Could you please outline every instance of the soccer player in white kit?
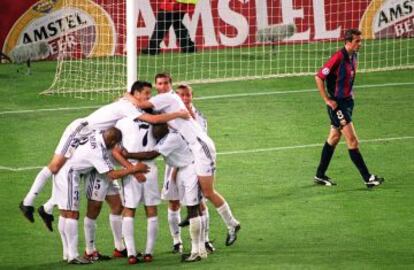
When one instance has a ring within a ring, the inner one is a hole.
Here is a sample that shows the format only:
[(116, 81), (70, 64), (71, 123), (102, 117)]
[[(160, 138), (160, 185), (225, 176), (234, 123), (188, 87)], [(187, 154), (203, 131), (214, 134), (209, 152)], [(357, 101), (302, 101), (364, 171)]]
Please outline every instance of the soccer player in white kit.
[[(49, 164), (38, 173), (34, 181), (30, 190), (20, 204), (19, 207), (23, 214), (30, 222), (34, 222), (33, 214), (34, 210), (33, 204), (34, 200), (43, 188), (48, 179), (52, 174), (56, 174), (75, 150), (80, 138), (84, 137), (93, 130), (104, 130), (114, 126), (117, 121), (125, 117), (127, 117), (151, 123), (164, 123), (177, 117), (186, 119), (189, 117), (188, 112), (183, 110), (159, 115), (152, 115), (144, 112), (136, 107), (132, 102), (125, 98), (122, 98), (114, 102), (104, 106), (84, 118), (77, 119), (68, 125), (63, 134), (56, 149), (52, 159)], [(49, 227), (53, 217), (51, 214), (53, 207), (53, 201), (49, 201), (47, 207), (40, 208), (43, 213), (42, 217)], [(142, 81), (136, 81), (132, 88), (145, 88), (152, 89), (152, 84)], [(132, 94), (128, 96), (134, 100), (136, 99)], [(46, 210), (46, 214), (42, 211)]]
[[(134, 236), (134, 221), (136, 208), (141, 204), (144, 205), (147, 218), (147, 238), (145, 252), (143, 258), (144, 262), (152, 262), (153, 258), (153, 252), (158, 232), (158, 226), (157, 207), (160, 203), (160, 192), (158, 186), (158, 172), (155, 160), (143, 161), (149, 168), (149, 172), (144, 175), (146, 179), (144, 182), (138, 182), (133, 175), (125, 176), (121, 181), (124, 207), (122, 228), (123, 236), (128, 255), (128, 264), (136, 264), (139, 260), (140, 254), (137, 254)], [(117, 122), (116, 127), (122, 132), (123, 136), (122, 144), (123, 149), (117, 147), (112, 151), (114, 157), (123, 167), (129, 167), (138, 162), (132, 159), (127, 160), (121, 155), (124, 148), (127, 152), (136, 152), (149, 151), (153, 150), (156, 143), (152, 133), (152, 126), (147, 123), (126, 118)], [(147, 99), (152, 95), (149, 91)]]
[[(173, 241), (173, 253), (182, 252), (181, 226), (186, 226), (190, 224), (187, 217), (181, 223), (180, 208), (180, 204), (178, 188), (174, 179), (176, 175), (176, 169), (166, 164), (164, 183), (161, 194), (161, 199), (169, 201), (168, 208), (168, 219), (170, 231)], [(178, 86), (176, 91), (179, 96), (190, 113), (192, 118), (196, 120), (198, 124), (202, 127), (203, 131), (207, 133), (207, 121), (203, 114), (200, 111), (196, 109), (192, 102), (193, 98), (193, 91), (190, 85), (183, 84)], [(213, 244), (209, 241), (209, 214), (207, 206), (202, 199), (200, 206), (201, 214), (205, 236), (205, 246), (208, 252), (211, 253), (215, 251)]]
[[(228, 229), (228, 234), (225, 242), (227, 246), (231, 245), (237, 240), (237, 233), (240, 229), (240, 223), (234, 217), (227, 202), (224, 199), (213, 187), (216, 162), (216, 153), (214, 143), (202, 129), (198, 123), (192, 118), (188, 119), (174, 119), (167, 122), (170, 128), (179, 132), (184, 138), (188, 144), (194, 156), (197, 175), (203, 192), (204, 196), (211, 201), (222, 218)], [(178, 95), (172, 89), (172, 80), (170, 75), (165, 73), (160, 73), (155, 76), (155, 83), (158, 94), (146, 102), (141, 102), (137, 105), (143, 109), (151, 108), (159, 112), (165, 113), (183, 109), (187, 109)]]
[(205, 245), (205, 238), (204, 225), (200, 213), (201, 193), (195, 167), (194, 157), (185, 140), (178, 131), (168, 131), (167, 125), (154, 125), (154, 137), (159, 141), (155, 147), (154, 151), (140, 152), (127, 152), (123, 153), (126, 157), (141, 160), (150, 160), (155, 158), (161, 154), (164, 158), (165, 162), (172, 168), (176, 168), (176, 176), (168, 184), (174, 184), (177, 188), (177, 198), (179, 202), (187, 207), (190, 226), (191, 249), (191, 253), (182, 257), (182, 262), (194, 262), (208, 257)]
[(105, 174), (109, 179), (113, 180), (129, 174), (148, 170), (144, 164), (136, 164), (135, 166), (120, 170), (114, 170), (113, 166), (108, 156), (108, 149), (112, 148), (122, 140), (122, 134), (117, 128), (111, 128), (103, 132), (96, 131), (85, 137), (79, 145), (77, 150), (70, 159), (53, 178), (53, 184), (52, 195), (60, 211), (59, 222), (58, 226), (62, 241), (63, 249), (63, 258), (72, 264), (86, 264), (91, 262), (79, 256), (78, 249), (78, 229), (79, 207), (80, 196), (79, 185), (81, 176), (89, 173), (94, 170), (101, 174)]

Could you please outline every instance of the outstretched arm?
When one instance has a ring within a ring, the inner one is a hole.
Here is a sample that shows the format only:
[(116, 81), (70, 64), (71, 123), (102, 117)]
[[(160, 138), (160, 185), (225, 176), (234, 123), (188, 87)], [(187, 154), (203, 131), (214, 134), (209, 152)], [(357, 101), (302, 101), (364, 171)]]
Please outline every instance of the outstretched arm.
[(149, 170), (148, 166), (142, 163), (137, 163), (131, 167), (118, 170), (112, 170), (107, 173), (107, 177), (111, 180), (113, 180), (124, 177), (125, 176), (130, 174), (141, 173), (147, 173)]
[(151, 124), (156, 124), (165, 123), (176, 118), (189, 119), (190, 115), (188, 111), (189, 110), (183, 109), (176, 112), (171, 113), (167, 113), (156, 115), (148, 114), (146, 113), (138, 117), (139, 120), (150, 123)]
[(127, 158), (129, 158), (139, 160), (151, 160), (159, 156), (160, 154), (159, 152), (155, 151), (147, 151), (149, 152), (145, 152), (127, 153), (129, 152), (124, 153)]
[[(123, 154), (123, 149), (120, 147), (118, 146), (113, 148), (112, 153), (113, 156), (118, 163), (125, 168), (132, 168), (133, 166), (133, 164), (129, 162)], [(139, 172), (135, 173), (134, 172), (134, 177), (140, 182), (145, 182), (146, 180), (146, 178), (143, 173)]]

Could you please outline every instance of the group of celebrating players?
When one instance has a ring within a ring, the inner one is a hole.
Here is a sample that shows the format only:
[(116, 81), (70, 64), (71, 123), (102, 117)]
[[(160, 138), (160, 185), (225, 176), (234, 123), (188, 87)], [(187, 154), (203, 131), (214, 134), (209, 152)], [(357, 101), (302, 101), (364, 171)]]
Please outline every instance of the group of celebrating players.
[[(49, 230), (53, 231), (53, 209), (56, 205), (60, 212), (58, 226), (63, 248), (63, 259), (71, 264), (87, 264), (101, 260), (107, 260), (112, 257), (101, 254), (96, 247), (96, 221), (102, 208), (103, 200), (107, 202), (111, 210), (109, 219), (114, 239), (113, 257), (128, 257), (128, 264), (135, 264), (140, 261), (151, 262), (158, 231), (157, 207), (162, 199), (168, 201), (168, 221), (173, 243), (173, 252), (182, 254), (182, 262), (195, 262), (205, 258), (216, 249), (209, 240), (209, 214), (204, 199), (208, 199), (212, 203), (223, 220), (228, 230), (226, 245), (230, 246), (236, 241), (240, 223), (234, 217), (227, 202), (214, 188), (216, 164), (216, 152), (214, 143), (207, 134), (207, 122), (203, 115), (192, 105), (192, 88), (188, 85), (179, 85), (174, 92), (171, 77), (168, 73), (160, 73), (155, 76), (155, 87), (158, 94), (151, 97), (152, 84), (144, 81), (136, 81), (128, 93), (118, 100), (102, 107), (85, 117), (77, 119), (68, 125), (61, 138), (50, 163), (38, 173), (29, 192), (20, 204), (20, 210), (29, 221), (34, 222), (34, 201), (50, 177), (53, 176), (52, 197), (37, 210)], [(140, 203), (144, 206), (147, 219), (147, 238), (145, 250), (143, 254), (136, 249), (134, 237), (134, 222), (135, 212)], [(84, 219), (85, 251), (82, 257), (78, 251), (78, 226), (81, 185), (83, 179), (87, 202), (87, 210)], [(158, 172), (155, 158), (162, 155), (166, 164), (163, 188), (160, 193), (158, 186)], [(184, 255), (180, 227), (189, 226), (191, 242), (191, 252)], [(187, 207), (187, 217), (181, 221), (180, 209), (181, 204)]]
[[(128, 263), (134, 264), (141, 260), (151, 263), (158, 230), (157, 206), (162, 198), (168, 201), (168, 220), (173, 243), (173, 252), (182, 254), (183, 250), (180, 228), (189, 225), (192, 252), (181, 257), (183, 262), (194, 262), (205, 258), (215, 249), (209, 240), (209, 214), (203, 198), (208, 199), (215, 207), (228, 229), (226, 245), (231, 245), (236, 241), (240, 223), (234, 217), (227, 202), (214, 188), (214, 178), (216, 166), (216, 152), (214, 143), (207, 134), (207, 121), (192, 103), (192, 88), (187, 85), (178, 85), (176, 93), (172, 88), (172, 79), (168, 73), (159, 73), (155, 77), (156, 96), (151, 97), (151, 83), (143, 81), (135, 82), (129, 92), (120, 99), (97, 110), (88, 116), (74, 121), (66, 128), (50, 163), (39, 172), (29, 192), (21, 203), (20, 208), (26, 218), (33, 222), (34, 200), (50, 177), (54, 175), (52, 197), (37, 211), (48, 227), (52, 231), (53, 208), (56, 204), (60, 211), (58, 228), (62, 239), (64, 260), (74, 264), (85, 264), (110, 258), (99, 253), (95, 245), (96, 220), (105, 199), (111, 208), (110, 223), (114, 238), (114, 257), (128, 257)], [(361, 32), (357, 29), (347, 29), (344, 36), (345, 46), (331, 57), (315, 76), (317, 88), (326, 105), (331, 124), (328, 137), (322, 149), (321, 157), (314, 180), (318, 185), (331, 186), (337, 185), (326, 173), (338, 143), (344, 135), (350, 156), (368, 189), (383, 184), (384, 178), (370, 173), (359, 149), (359, 143), (352, 120), (353, 106), (353, 87), (357, 66), (357, 53), (362, 43)], [(135, 211), (140, 203), (144, 205), (147, 218), (147, 240), (144, 255), (137, 251), (134, 240), (134, 223)], [(85, 179), (85, 190), (88, 201), (84, 225), (86, 247), (83, 257), (78, 254), (78, 223), (81, 179)], [(157, 180), (158, 171), (154, 158), (162, 155), (166, 164), (163, 189), (160, 195)], [(180, 211), (181, 204), (187, 206), (187, 217), (181, 222)], [(121, 169), (114, 169), (114, 164), (118, 164)], [(117, 178), (121, 181), (122, 189), (118, 185)]]

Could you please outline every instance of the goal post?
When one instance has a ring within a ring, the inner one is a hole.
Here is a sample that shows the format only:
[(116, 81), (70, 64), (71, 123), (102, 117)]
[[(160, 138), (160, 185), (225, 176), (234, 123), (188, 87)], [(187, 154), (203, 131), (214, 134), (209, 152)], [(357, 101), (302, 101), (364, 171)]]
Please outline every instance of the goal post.
[(308, 75), (314, 74), (327, 58), (343, 45), (343, 32), (349, 28), (359, 28), (363, 33), (364, 42), (359, 55), (359, 72), (366, 72), (414, 68), (414, 3), (401, 0), (353, 0), (347, 1), (323, 0), (180, 0), (173, 6), (165, 4), (167, 0), (57, 0), (62, 6), (59, 16), (71, 16), (80, 22), (78, 28), (66, 30), (61, 41), (55, 79), (50, 88), (42, 93), (49, 94), (65, 94), (82, 97), (100, 96), (110, 98), (126, 91), (136, 79), (152, 81), (156, 73), (166, 71), (171, 73), (176, 83), (202, 83)]

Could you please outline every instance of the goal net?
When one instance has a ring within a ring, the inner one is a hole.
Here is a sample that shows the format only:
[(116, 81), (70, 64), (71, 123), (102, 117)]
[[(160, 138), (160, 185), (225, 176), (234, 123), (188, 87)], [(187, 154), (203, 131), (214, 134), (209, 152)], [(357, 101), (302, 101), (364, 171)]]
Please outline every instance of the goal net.
[[(127, 0), (133, 2), (132, 14), (124, 0), (56, 0), (62, 2), (61, 17), (66, 18), (66, 28), (60, 43), (58, 60), (54, 82), (45, 94), (69, 94), (82, 97), (95, 96), (97, 92), (103, 96), (117, 95), (125, 91), (132, 80), (138, 79), (152, 81), (156, 73), (165, 71), (171, 73), (175, 82), (202, 83), (290, 76), (311, 75), (338, 49), (343, 46), (343, 32), (349, 28), (359, 28), (363, 33), (364, 42), (359, 54), (359, 71), (364, 72), (399, 69), (414, 68), (414, 2), (403, 0), (351, 0), (347, 1), (321, 0), (198, 0), (196, 5), (191, 5), (192, 0), (178, 0), (179, 4), (172, 0)], [(128, 36), (133, 44), (126, 45)], [(133, 27), (127, 32), (127, 24)]]

